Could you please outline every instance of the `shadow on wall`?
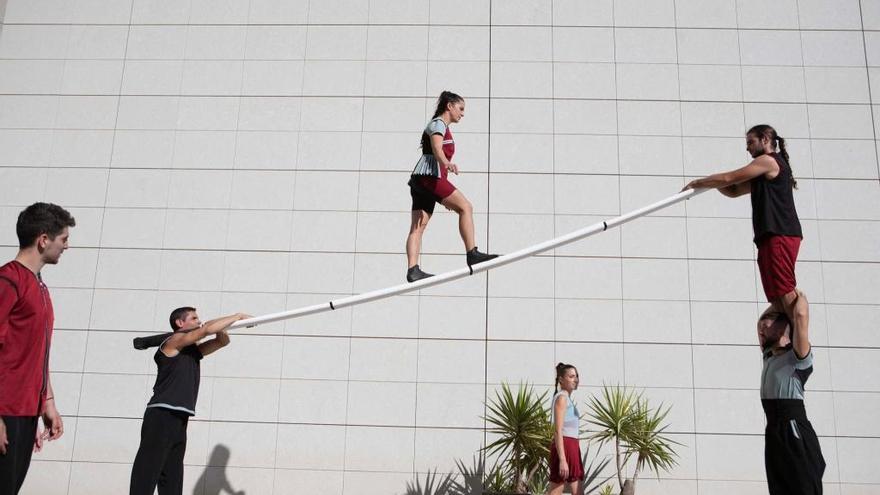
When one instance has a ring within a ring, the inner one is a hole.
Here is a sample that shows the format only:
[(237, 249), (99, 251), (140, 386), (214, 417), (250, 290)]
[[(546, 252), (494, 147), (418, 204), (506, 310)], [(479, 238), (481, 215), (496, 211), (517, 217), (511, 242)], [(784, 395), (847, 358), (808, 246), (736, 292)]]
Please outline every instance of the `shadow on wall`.
[(221, 444), (217, 444), (214, 448), (211, 454), (208, 464), (196, 483), (193, 491), (193, 495), (218, 495), (222, 494), (245, 495), (245, 490), (234, 491), (227, 477), (226, 470), (230, 456), (230, 452), (229, 448)]

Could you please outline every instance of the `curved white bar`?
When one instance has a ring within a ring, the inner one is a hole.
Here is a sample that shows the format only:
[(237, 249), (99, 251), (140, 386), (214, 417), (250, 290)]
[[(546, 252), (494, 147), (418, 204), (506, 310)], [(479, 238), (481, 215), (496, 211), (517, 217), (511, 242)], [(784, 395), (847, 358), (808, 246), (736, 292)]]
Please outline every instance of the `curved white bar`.
[(520, 260), (573, 242), (596, 234), (667, 207), (706, 191), (707, 189), (683, 191), (673, 196), (633, 211), (544, 242), (510, 253), (480, 264), (443, 273), (411, 283), (406, 283), (351, 296), (344, 297), (333, 301), (281, 312), (264, 315), (236, 322), (229, 328), (251, 327), (262, 324), (309, 315), (364, 303), (425, 288), (456, 280), (494, 268), (512, 263)]

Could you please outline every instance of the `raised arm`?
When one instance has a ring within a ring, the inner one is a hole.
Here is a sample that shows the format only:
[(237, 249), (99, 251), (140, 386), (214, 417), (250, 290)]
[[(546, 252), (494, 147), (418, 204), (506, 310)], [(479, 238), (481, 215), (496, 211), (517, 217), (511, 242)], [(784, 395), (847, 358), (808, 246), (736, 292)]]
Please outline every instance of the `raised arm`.
[(769, 173), (778, 173), (779, 169), (775, 159), (768, 155), (760, 155), (748, 164), (738, 169), (714, 174), (702, 178), (696, 179), (687, 184), (682, 190), (690, 189), (711, 188), (722, 190), (722, 194), (730, 196), (729, 192), (737, 192), (736, 196), (747, 193), (743, 190), (740, 194), (740, 188), (730, 189), (730, 187), (744, 183), (756, 177)]
[(809, 305), (805, 294), (798, 290), (797, 297), (792, 305), (793, 321), (794, 323), (792, 333), (793, 348), (798, 358), (803, 359), (811, 352), (811, 344), (809, 338)]
[(742, 183), (730, 185), (731, 186), (722, 187), (718, 189), (720, 193), (728, 197), (735, 198), (747, 194), (751, 194), (751, 182), (747, 181)]
[(202, 343), (198, 345), (200, 353), (204, 356), (208, 355), (226, 346), (231, 342), (228, 333), (225, 331), (221, 331), (216, 333), (214, 339)]
[(187, 332), (175, 332), (166, 342), (161, 348), (163, 352), (170, 357), (174, 356), (183, 348), (196, 343), (207, 336), (217, 334), (225, 330), (234, 323), (241, 320), (249, 318), (249, 315), (242, 313), (234, 314), (208, 321), (198, 328)]

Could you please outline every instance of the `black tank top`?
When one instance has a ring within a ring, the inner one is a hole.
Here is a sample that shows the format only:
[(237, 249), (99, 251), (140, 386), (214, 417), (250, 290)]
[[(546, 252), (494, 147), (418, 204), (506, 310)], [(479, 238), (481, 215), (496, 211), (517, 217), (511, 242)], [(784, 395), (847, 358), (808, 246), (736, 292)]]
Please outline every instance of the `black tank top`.
[(775, 235), (802, 237), (801, 227), (795, 207), (793, 196), (793, 186), (792, 173), (790, 167), (778, 153), (769, 153), (777, 162), (780, 169), (779, 173), (773, 180), (768, 180), (762, 175), (751, 180), (751, 191), (752, 219), (754, 234), (754, 240), (756, 244), (768, 237)]
[(161, 345), (154, 357), (158, 370), (156, 382), (153, 388), (154, 394), (148, 403), (147, 407), (160, 407), (184, 412), (195, 416), (195, 407), (198, 394), (200, 379), (200, 361), (203, 357), (196, 343), (183, 348), (175, 357), (168, 357), (161, 350)]

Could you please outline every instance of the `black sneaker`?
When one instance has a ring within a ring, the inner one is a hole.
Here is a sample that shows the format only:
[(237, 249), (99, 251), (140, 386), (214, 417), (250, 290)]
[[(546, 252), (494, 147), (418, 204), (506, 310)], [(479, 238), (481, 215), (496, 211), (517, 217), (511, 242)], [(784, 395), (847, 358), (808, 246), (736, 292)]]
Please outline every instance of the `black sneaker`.
[(466, 252), (467, 260), (467, 264), (470, 266), (484, 262), (498, 257), (498, 254), (488, 254), (480, 252), (476, 246), (471, 251)]
[(409, 283), (414, 282), (426, 278), (431, 277), (434, 275), (429, 273), (424, 272), (420, 269), (419, 265), (415, 265), (407, 270), (406, 278)]

